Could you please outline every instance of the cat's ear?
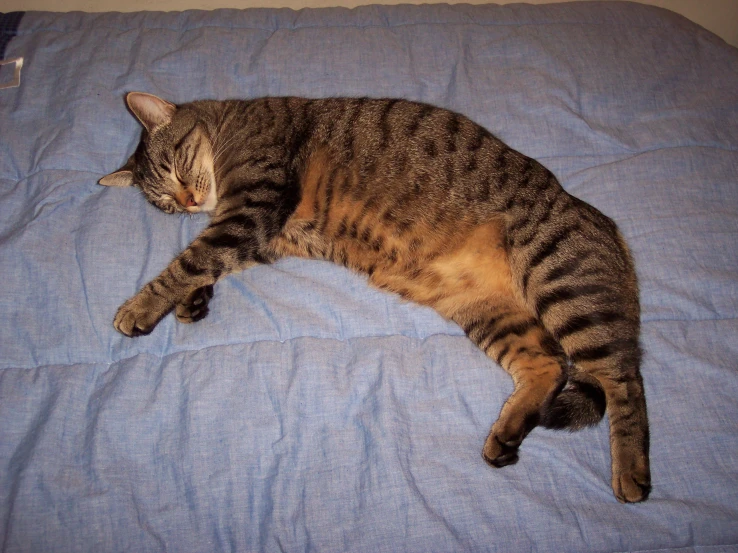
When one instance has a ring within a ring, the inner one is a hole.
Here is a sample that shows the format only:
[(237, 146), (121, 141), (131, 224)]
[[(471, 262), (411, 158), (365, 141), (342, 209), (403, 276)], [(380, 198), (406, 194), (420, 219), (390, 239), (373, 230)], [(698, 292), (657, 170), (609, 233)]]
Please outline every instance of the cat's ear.
[(119, 187), (132, 186), (134, 182), (132, 171), (122, 170), (107, 175), (98, 181), (98, 184), (105, 186), (114, 186)]
[(177, 108), (175, 105), (154, 95), (140, 92), (132, 92), (126, 95), (126, 102), (130, 110), (148, 131), (152, 132), (156, 129), (170, 122)]
[(98, 184), (105, 186), (114, 186), (118, 187), (133, 186), (134, 182), (133, 173), (133, 169), (135, 165), (134, 156), (131, 156), (125, 165), (116, 171), (110, 174), (105, 176), (98, 181)]

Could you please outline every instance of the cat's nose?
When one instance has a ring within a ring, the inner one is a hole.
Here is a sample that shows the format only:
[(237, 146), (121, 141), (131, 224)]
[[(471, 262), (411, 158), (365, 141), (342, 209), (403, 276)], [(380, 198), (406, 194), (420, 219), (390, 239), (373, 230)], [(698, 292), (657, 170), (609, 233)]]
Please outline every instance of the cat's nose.
[(194, 194), (186, 190), (183, 190), (179, 193), (175, 194), (175, 198), (180, 205), (186, 208), (199, 206), (199, 203), (196, 199)]

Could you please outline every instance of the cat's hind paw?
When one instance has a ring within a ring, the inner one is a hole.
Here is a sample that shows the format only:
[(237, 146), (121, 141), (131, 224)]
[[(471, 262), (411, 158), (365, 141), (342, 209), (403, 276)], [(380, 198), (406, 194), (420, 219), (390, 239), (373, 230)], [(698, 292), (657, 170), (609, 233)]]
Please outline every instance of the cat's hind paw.
[(208, 305), (214, 294), (213, 286), (209, 285), (197, 289), (193, 292), (181, 303), (176, 306), (175, 313), (177, 320), (182, 323), (193, 323), (203, 319), (208, 315), (209, 311)]
[(500, 468), (509, 465), (515, 464), (519, 459), (518, 449), (521, 441), (513, 441), (506, 443), (501, 441), (495, 435), (486, 443), (482, 453), (484, 460), (490, 465), (496, 468)]
[(647, 499), (651, 490), (651, 482), (650, 471), (647, 463), (643, 459), (639, 459), (635, 466), (628, 470), (615, 470), (613, 475), (612, 484), (614, 494), (618, 501), (622, 503), (634, 503), (643, 501)]

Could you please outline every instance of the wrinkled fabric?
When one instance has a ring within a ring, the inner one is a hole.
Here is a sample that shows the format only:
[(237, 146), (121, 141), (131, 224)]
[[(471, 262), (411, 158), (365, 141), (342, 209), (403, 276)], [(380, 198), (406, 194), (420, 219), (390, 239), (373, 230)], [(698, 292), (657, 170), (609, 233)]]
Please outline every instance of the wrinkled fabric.
[[(84, 14), (26, 13), (4, 55), (25, 57), (21, 87), (0, 91), (0, 541), (3, 552), (314, 551), (430, 552), (669, 551), (712, 553), (738, 550), (738, 50), (674, 13), (629, 3), (578, 3), (540, 6), (372, 6), (353, 9)], [(643, 374), (649, 407), (653, 493), (645, 504), (622, 506), (611, 495), (607, 424), (573, 434), (536, 429), (523, 443), (519, 464), (496, 471), (479, 455), (485, 436), (512, 388), (509, 377), (436, 313), (368, 287), (364, 278), (326, 262), (289, 259), (227, 277), (217, 284), (208, 319), (193, 325), (178, 324), (170, 314), (150, 336), (130, 339), (115, 332), (111, 323), (118, 306), (155, 275), (208, 224), (206, 216), (178, 217), (158, 212), (134, 189), (107, 189), (95, 182), (124, 163), (138, 141), (139, 127), (122, 102), (132, 89), (154, 93), (176, 102), (274, 95), (406, 97), (464, 112), (515, 148), (547, 164), (569, 190), (615, 219), (632, 248), (639, 273), (643, 311)]]

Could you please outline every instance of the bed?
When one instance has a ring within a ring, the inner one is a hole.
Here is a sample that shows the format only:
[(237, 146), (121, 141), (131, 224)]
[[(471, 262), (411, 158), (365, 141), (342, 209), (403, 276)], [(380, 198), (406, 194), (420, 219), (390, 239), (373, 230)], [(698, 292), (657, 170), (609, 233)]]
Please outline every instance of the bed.
[[(738, 549), (738, 49), (670, 11), (624, 2), (579, 2), (550, 5), (367, 6), (355, 9), (271, 9), (87, 14), (30, 12), (0, 15), (0, 58), (24, 58), (18, 86), (0, 89), (0, 542), (3, 552), (313, 551), (428, 552), (468, 551), (561, 552), (669, 551), (715, 553)], [(128, 159), (140, 133), (122, 98), (130, 90), (150, 92), (176, 102), (275, 95), (406, 97), (464, 112), (512, 146), (550, 167), (568, 191), (595, 205), (617, 222), (633, 250), (641, 285), (643, 370), (650, 417), (653, 490), (645, 504), (621, 505), (611, 494), (607, 423), (574, 434), (537, 429), (524, 441), (519, 464), (499, 470), (486, 466), (480, 454), (484, 438), (513, 386), (508, 376), (476, 349), (459, 328), (429, 310), (368, 287), (365, 278), (326, 262), (287, 259), (223, 279), (216, 287), (209, 317), (193, 325), (178, 324), (170, 314), (149, 336), (130, 340), (115, 331), (111, 322), (119, 305), (159, 272), (207, 224), (206, 216), (176, 217), (157, 211), (134, 189), (108, 189), (95, 183)], [(0, 75), (12, 80), (12, 63)]]

